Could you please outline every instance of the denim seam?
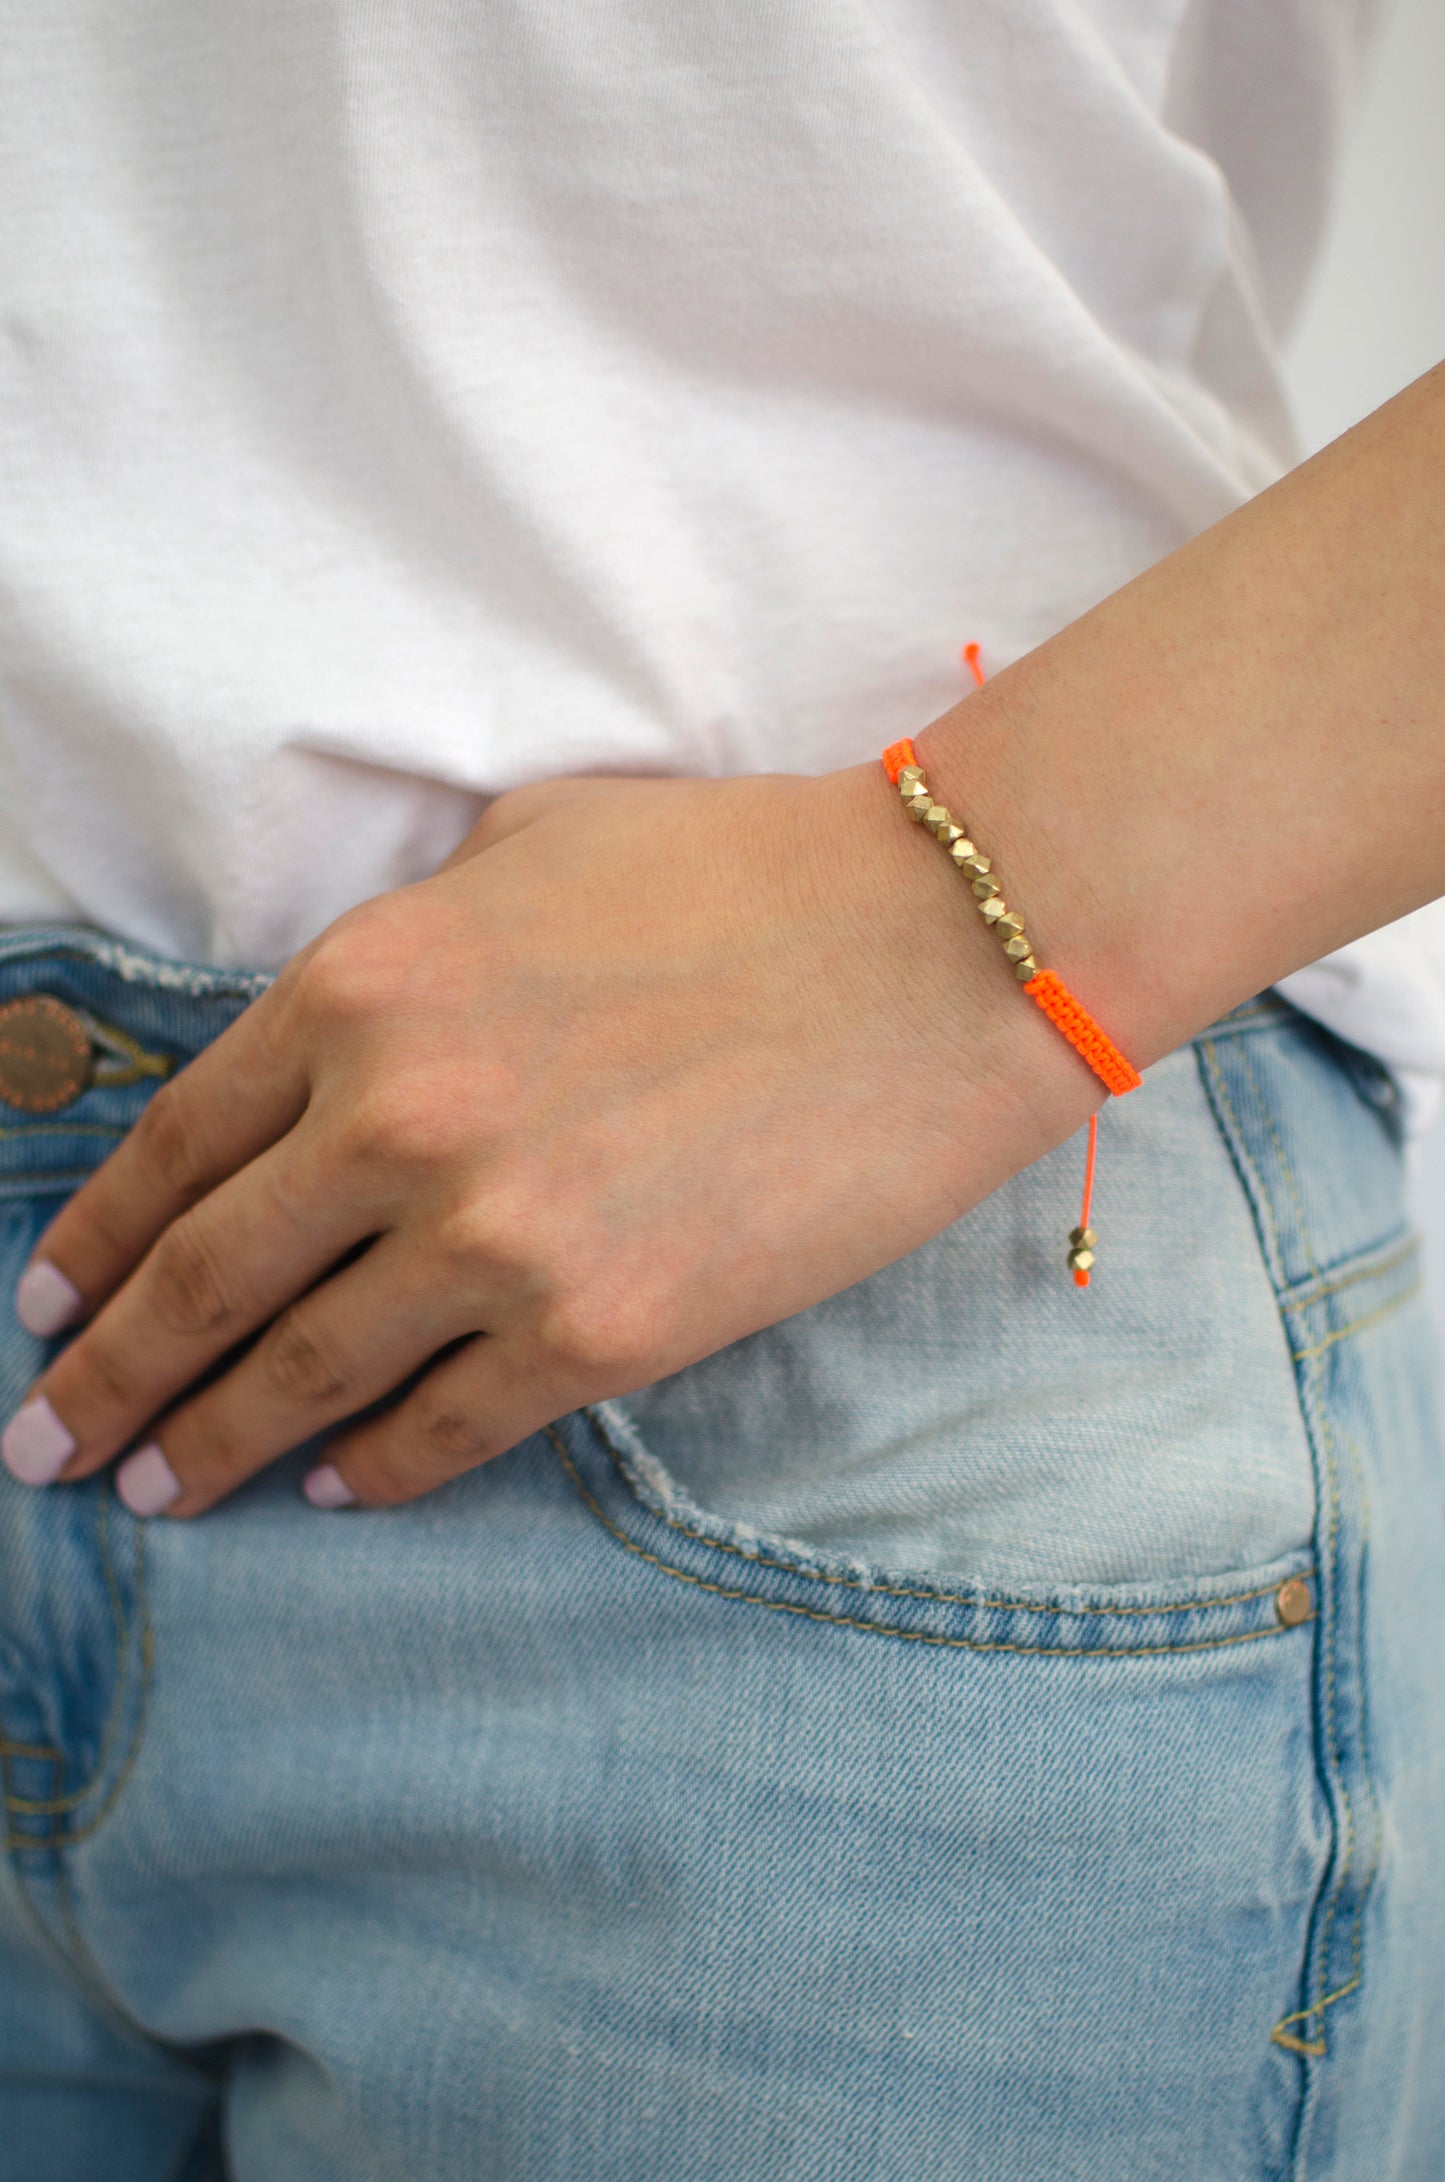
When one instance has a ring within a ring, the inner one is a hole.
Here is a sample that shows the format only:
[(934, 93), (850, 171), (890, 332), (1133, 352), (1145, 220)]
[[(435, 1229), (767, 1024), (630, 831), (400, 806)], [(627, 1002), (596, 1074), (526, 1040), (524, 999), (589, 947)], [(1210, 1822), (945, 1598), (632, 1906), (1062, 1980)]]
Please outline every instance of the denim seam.
[[(1383, 1815), (1369, 1757), (1364, 1611), (1369, 1507), (1357, 1451), (1350, 1446), (1360, 1497), (1361, 1537), (1355, 1576), (1357, 1626), (1354, 1637), (1359, 1717), (1357, 1772), (1375, 1816), (1370, 1866), (1357, 1888), (1350, 1942), (1350, 1978), (1328, 1991), (1331, 1946), (1342, 1901), (1355, 1875), (1361, 1832), (1340, 1743), (1338, 1718), (1339, 1592), (1345, 1572), (1341, 1564), (1338, 1452), (1320, 1358), (1351, 1335), (1385, 1319), (1420, 1291), (1418, 1280), (1394, 1298), (1292, 1355), (1299, 1372), (1300, 1401), (1323, 1449), (1329, 1505), (1326, 1550), (1320, 1558), (1329, 1580), (1320, 1584), (1320, 1638), (1324, 1648), (1324, 1730), (1327, 1777), (1339, 1799), (1334, 1851), (1322, 1885), (1326, 1890), (1317, 1939), (1311, 1941), (1317, 1997), (1312, 2005), (1275, 2024), (1270, 2039), (1305, 2062), (1324, 2060), (1331, 2048), (1324, 2021), (1325, 2010), (1359, 1990), (1364, 1984), (1363, 1945), (1364, 1919), (1383, 1847)], [(1303, 2182), (1310, 2121), (1319, 2091), (1306, 2081), (1296, 2119), (1290, 2168)], [(1266, 1122), (1275, 1141), (1301, 1223), (1301, 1237), (1311, 1264), (1314, 1257), (1290, 1163), (1266, 1109)], [(1308, 2038), (1293, 2037), (1288, 2027), (1292, 2020), (1305, 2024), (1318, 2018), (1318, 2035)]]
[[(1370, 1763), (1366, 1700), (1367, 1684), (1363, 1666), (1366, 1549), (1369, 1541), (1369, 1503), (1357, 1450), (1349, 1435), (1344, 1435), (1360, 1492), (1362, 1541), (1357, 1582), (1357, 1608), (1360, 1618), (1361, 1674), (1360, 1769), (1374, 1816), (1370, 1863), (1359, 1889), (1350, 1941), (1351, 1978), (1312, 2007), (1283, 2018), (1271, 2034), (1273, 2041), (1308, 2058), (1321, 2058), (1329, 2051), (1323, 2031), (1317, 2039), (1306, 2041), (1287, 2035), (1287, 2025), (1308, 2020), (1358, 1989), (1363, 1981), (1362, 1943), (1364, 1918), (1381, 1862), (1384, 1829), (1383, 1812)], [(1319, 1978), (1322, 1986), (1328, 1974), (1329, 1947), (1340, 1900), (1353, 1866), (1359, 1831), (1345, 1781), (1335, 1731), (1334, 1692), (1334, 1637), (1331, 1629), (1328, 1688), (1331, 1749), (1347, 1821), (1347, 1847), (1322, 1928), (1319, 1949)], [(1335, 1436), (1323, 1400), (1318, 1403), (1321, 1430), (1326, 1442), (1332, 1484), (1338, 1476)]]
[(1356, 1268), (1320, 1287), (1312, 1280), (1308, 1285), (1308, 1292), (1289, 1299), (1281, 1299), (1279, 1308), (1288, 1313), (1307, 1309), (1317, 1302), (1370, 1279), (1382, 1279), (1420, 1252), (1420, 1236), (1412, 1235), (1406, 1243), (1391, 1256), (1377, 1263), (1356, 1264)]
[(190, 1002), (229, 1002), (256, 998), (274, 982), (274, 973), (202, 968), (171, 961), (96, 931), (93, 945), (77, 944), (73, 929), (59, 926), (40, 929), (41, 936), (19, 946), (7, 946), (0, 936), (0, 966), (60, 959), (108, 969), (123, 982), (158, 992), (182, 992)]
[(1272, 1202), (1262, 1176), (1252, 1155), (1222, 1073), (1213, 1040), (1200, 1041), (1198, 1050), (1213, 1088), (1212, 1104), (1227, 1117), (1228, 1126), (1221, 1128), (1227, 1150), (1256, 1212), (1256, 1223), (1276, 1293), (1289, 1286)]
[[(160, 2037), (132, 2012), (111, 1985), (82, 1933), (70, 1872), (62, 1859), (56, 1858), (53, 1878), (59, 1918), (69, 1950), (47, 1927), (36, 1906), (29, 1899), (29, 1886), (22, 1881), (22, 1888), (33, 1922), (37, 1923), (71, 1977), (75, 1979), (100, 2011), (128, 2035), (188, 2066), (195, 2067), (183, 2044)], [(150, 2093), (186, 2099), (214, 2108), (218, 2093), (215, 2082), (183, 2083), (164, 2081), (143, 2087)]]
[(546, 1433), (582, 1502), (607, 1531), (627, 1551), (663, 1573), (710, 1594), (815, 1621), (828, 1626), (934, 1647), (980, 1653), (1081, 1659), (1172, 1656), (1216, 1650), (1290, 1634), (1309, 1623), (1296, 1624), (1291, 1628), (1281, 1623), (1216, 1638), (1173, 1644), (1107, 1647), (1030, 1645), (954, 1636), (900, 1628), (854, 1616), (836, 1614), (789, 1601), (766, 1598), (753, 1591), (716, 1582), (680, 1568), (635, 1542), (610, 1518), (583, 1481), (560, 1437), (549, 1426)]
[(1351, 1942), (1351, 1959), (1356, 1984), (1362, 1979), (1363, 1921), (1382, 1861), (1384, 1845), (1384, 1813), (1374, 1775), (1370, 1751), (1369, 1712), (1369, 1687), (1365, 1651), (1367, 1628), (1366, 1576), (1371, 1536), (1370, 1505), (1363, 1465), (1353, 1435), (1342, 1428), (1342, 1435), (1356, 1480), (1361, 1510), (1361, 1536), (1357, 1588), (1360, 1667), (1360, 1769), (1373, 1814), (1371, 1857), (1359, 1894)]
[[(1317, 1949), (1320, 1996), (1315, 2003), (1316, 2012), (1323, 2008), (1328, 1969), (1329, 1947), (1340, 1900), (1350, 1875), (1356, 1843), (1355, 1816), (1340, 1756), (1336, 1716), (1337, 1644), (1338, 1611), (1332, 1606), (1327, 1616), (1322, 1615), (1321, 1630), (1326, 1650), (1325, 1701), (1325, 1733), (1330, 1766), (1336, 1781), (1344, 1820), (1337, 1870), (1332, 1876)], [(1316, 1414), (1325, 1449), (1329, 1499), (1327, 1555), (1332, 1587), (1338, 1580), (1336, 1561), (1339, 1523), (1338, 1468), (1334, 1437), (1330, 1429), (1326, 1408), (1315, 1383), (1318, 1374), (1311, 1374), (1310, 1403)], [(1318, 2042), (1321, 2058), (1328, 2045), (1323, 2036)]]
[[(54, 1837), (57, 1845), (73, 1845), (94, 1835), (116, 1805), (138, 1758), (148, 1720), (154, 1658), (145, 1561), (145, 1525), (137, 1524), (135, 1585), (139, 1638), (140, 1677), (136, 1716), (127, 1751), (108, 1790), (94, 1813), (82, 1825), (60, 1830)], [(100, 1775), (98, 1767), (86, 1789), (87, 1795), (99, 1785)]]
[(77, 1808), (89, 1795), (109, 1764), (125, 1696), (125, 1679), (130, 1650), (130, 1631), (111, 1552), (109, 1535), (110, 1525), (108, 1497), (98, 1495), (96, 1528), (98, 1553), (115, 1635), (115, 1689), (103, 1727), (94, 1767), (85, 1785), (62, 1796), (45, 1799), (7, 1799), (8, 1808), (19, 1815), (36, 1816), (61, 1813)]
[[(1302, 1978), (1307, 1996), (1312, 1956), (1317, 1997), (1313, 2003), (1280, 2019), (1270, 2031), (1270, 2041), (1306, 2061), (1323, 2058), (1329, 2049), (1326, 2037), (1296, 2038), (1288, 2026), (1310, 2022), (1361, 1985), (1364, 1898), (1358, 1903), (1351, 1945), (1352, 1979), (1327, 1993), (1330, 1939), (1354, 1860), (1357, 1826), (1339, 1746), (1337, 1719), (1339, 1488), (1335, 1443), (1317, 1369), (1306, 1368), (1340, 1341), (1387, 1316), (1418, 1291), (1418, 1284), (1314, 1344), (1297, 1349), (1289, 1341), (1284, 1290), (1288, 1288), (1276, 1209), (1271, 1189), (1253, 1155), (1212, 1044), (1201, 1040), (1200, 1053), (1207, 1070), (1206, 1084), (1226, 1146), (1252, 1197), (1260, 1241), (1277, 1260), (1276, 1298), (1296, 1375), (1297, 1397), (1317, 1459), (1317, 1477), (1327, 1505), (1316, 1514), (1325, 1524), (1324, 1550), (1317, 1555), (1319, 1642), (1322, 1647), (1323, 1718), (1317, 1717), (1316, 1765), (1331, 1821), (1331, 1852), (1312, 1914)], [(1293, 1201), (1306, 1260), (1321, 1281), (1298, 1186), (1254, 1067), (1241, 1049), (1240, 1061)], [(1289, 2159), (1291, 2173), (1300, 2177), (1312, 2097), (1306, 2077), (1296, 2113)], [(1408, 1247), (1381, 1266), (1358, 1268), (1358, 1277), (1386, 1276), (1408, 1257)], [(1315, 1288), (1300, 1302), (1316, 1302), (1357, 1276), (1352, 1272), (1326, 1289)], [(1379, 1808), (1361, 1733), (1361, 1761), (1375, 1806)]]
[(0, 1722), (0, 1782), (3, 1786), (3, 1801), (6, 1814), (6, 1848), (14, 1847), (22, 1841), (32, 1848), (48, 1846), (47, 1837), (14, 1835), (9, 1825), (10, 1815), (19, 1809), (22, 1799), (11, 1796), (9, 1759), (20, 1757), (59, 1769), (64, 1766), (64, 1754), (58, 1747), (15, 1743), (3, 1734), (3, 1722)]
[[(153, 1638), (146, 1577), (144, 1524), (136, 1525), (135, 1591), (140, 1673), (136, 1716), (126, 1752), (98, 1808), (83, 1824), (58, 1828), (42, 1837), (9, 1834), (6, 1845), (12, 1849), (67, 1846), (93, 1836), (113, 1809), (137, 1760), (147, 1722), (153, 1669)], [(125, 1678), (131, 1656), (130, 1621), (123, 1617), (117, 1627), (116, 1687), (95, 1766), (84, 1786), (65, 1797), (43, 1801), (18, 1798), (7, 1805), (16, 1815), (57, 1816), (81, 1806), (95, 1794), (112, 1759), (120, 1711), (126, 1697)], [(109, 1552), (107, 1502), (101, 1501), (99, 1519), (102, 1562), (116, 1611), (124, 1614)]]
[(1292, 1359), (1298, 1364), (1319, 1357), (1345, 1339), (1380, 1322), (1420, 1295), (1423, 1289), (1423, 1281), (1418, 1280), (1386, 1303), (1334, 1330), (1317, 1343), (1300, 1350), (1291, 1350)]
[(1322, 2058), (1328, 2051), (1326, 2039), (1307, 2040), (1291, 2034), (1289, 2025), (1307, 2022), (1358, 1989), (1362, 1978), (1357, 1974), (1344, 1985), (1326, 1995), (1314, 2007), (1293, 2012), (1280, 2019), (1271, 2032), (1271, 2041), (1286, 2050), (1306, 2058)]
[(1314, 1278), (1324, 1278), (1322, 1270), (1317, 1263), (1299, 1186), (1288, 1153), (1260, 1084), (1247, 1048), (1241, 1047), (1239, 1054), (1240, 1066), (1247, 1078), (1279, 1162), (1294, 1209), (1300, 1241), (1304, 1249), (1306, 1262)]
[[(1212, 1608), (1253, 1602), (1278, 1592), (1280, 1579), (1245, 1591), (1219, 1596), (1196, 1595), (1167, 1603), (1131, 1605), (1084, 1605), (997, 1598), (870, 1580), (861, 1584), (856, 1577), (820, 1570), (806, 1569), (761, 1550), (749, 1550), (682, 1522), (665, 1512), (648, 1507), (645, 1511), (679, 1534), (707, 1548), (737, 1557), (752, 1565), (773, 1568), (804, 1581), (865, 1591), (870, 1595), (880, 1595), (983, 1610), (1083, 1617), (1154, 1615), (1207, 1611)], [(636, 1499), (621, 1451), (616, 1446), (599, 1415), (589, 1408), (583, 1412), (600, 1438), (625, 1489)], [(1314, 1575), (1313, 1565), (1303, 1573), (1307, 1579)]]
[[(16, 1890), (21, 1910), (45, 1952), (81, 1990), (104, 2017), (121, 2028), (131, 2038), (140, 2038), (153, 2047), (166, 2045), (129, 2013), (106, 1981), (80, 1931), (69, 1875), (59, 1857), (53, 1857), (52, 1878), (59, 1906), (60, 1919), (72, 1949), (69, 1953), (38, 1907), (27, 1872), (16, 1871)], [(6, 1836), (6, 1850), (53, 1850), (58, 1844), (51, 1838), (38, 1841), (29, 1836)], [(164, 2084), (152, 2088), (185, 2093), (187, 2087)]]

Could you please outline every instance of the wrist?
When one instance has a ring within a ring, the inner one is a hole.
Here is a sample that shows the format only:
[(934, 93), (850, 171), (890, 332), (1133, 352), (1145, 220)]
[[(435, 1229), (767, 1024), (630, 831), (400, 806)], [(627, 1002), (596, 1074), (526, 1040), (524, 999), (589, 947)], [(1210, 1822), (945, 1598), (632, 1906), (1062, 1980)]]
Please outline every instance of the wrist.
[(844, 981), (854, 1004), (874, 1008), (894, 1026), (899, 1144), (924, 1143), (941, 1184), (959, 1213), (1081, 1127), (1104, 1099), (1103, 1086), (1026, 996), (974, 909), (973, 899), (957, 870), (908, 819), (879, 761), (807, 783), (819, 806), (809, 837), (822, 847), (815, 883), (830, 890), (846, 888), (850, 959)]
[(1255, 987), (1227, 985), (1228, 966), (1208, 956), (1206, 920), (1179, 915), (1188, 896), (1173, 880), (1189, 869), (1183, 843), (1172, 845), (1172, 814), (1149, 809), (1145, 795), (1121, 791), (1100, 766), (1098, 748), (1088, 728), (1033, 669), (1037, 654), (1015, 664), (924, 730), (915, 741), (934, 793), (965, 821), (991, 861), (1012, 907), (1024, 917), (1039, 965), (1056, 973), (1137, 1067), (1149, 1066)]

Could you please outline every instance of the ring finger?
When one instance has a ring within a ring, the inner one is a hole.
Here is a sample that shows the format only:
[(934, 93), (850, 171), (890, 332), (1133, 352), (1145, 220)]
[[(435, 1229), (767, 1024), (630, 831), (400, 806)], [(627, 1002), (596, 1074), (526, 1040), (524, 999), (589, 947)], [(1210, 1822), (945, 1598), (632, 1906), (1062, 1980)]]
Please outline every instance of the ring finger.
[(335, 1423), (384, 1398), (459, 1337), (476, 1331), (477, 1302), (439, 1283), (423, 1252), (393, 1233), (292, 1305), (233, 1367), (164, 1419), (146, 1446), (129, 1455), (117, 1470), (117, 1490), (135, 1514), (187, 1517), (201, 1513), (282, 1454)]

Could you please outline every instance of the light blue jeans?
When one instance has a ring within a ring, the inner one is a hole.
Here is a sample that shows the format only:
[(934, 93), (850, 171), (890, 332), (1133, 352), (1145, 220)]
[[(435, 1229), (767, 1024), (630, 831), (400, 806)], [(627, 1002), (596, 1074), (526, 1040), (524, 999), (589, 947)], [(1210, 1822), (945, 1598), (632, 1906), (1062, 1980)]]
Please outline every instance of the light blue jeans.
[[(1388, 1082), (1373, 1065), (1267, 996), (1165, 1062), (1103, 1121), (1097, 1282), (1080, 1296), (1061, 1266), (1080, 1153), (1066, 1146), (906, 1262), (634, 1399), (568, 1418), (490, 1466), (401, 1511), (323, 1516), (300, 1499), (301, 1453), (195, 1524), (134, 1521), (105, 1482), (39, 1492), (0, 1478), (0, 1702), (10, 1851), (0, 1898), (0, 2172), (33, 2182), (969, 2182), (1435, 2181), (1445, 2167), (1445, 1474)], [(7, 1302), (39, 1227), (135, 1118), (150, 1086), (125, 1055), (187, 1057), (235, 1018), (257, 981), (177, 968), (79, 931), (0, 935), (0, 998), (43, 990), (85, 1013), (102, 1059), (94, 1085), (57, 1117), (0, 1110), (0, 1408), (12, 1410), (43, 1358)]]

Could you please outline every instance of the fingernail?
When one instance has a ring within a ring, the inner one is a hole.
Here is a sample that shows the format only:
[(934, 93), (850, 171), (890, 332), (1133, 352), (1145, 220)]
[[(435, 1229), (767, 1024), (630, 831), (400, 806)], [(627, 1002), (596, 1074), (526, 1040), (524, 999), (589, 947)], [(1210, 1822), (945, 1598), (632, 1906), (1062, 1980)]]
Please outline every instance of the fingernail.
[(180, 1494), (182, 1487), (160, 1447), (151, 1442), (126, 1459), (116, 1470), (116, 1488), (124, 1504), (138, 1517), (151, 1517), (164, 1511)]
[(15, 1290), (14, 1307), (16, 1316), (23, 1327), (38, 1338), (50, 1338), (69, 1327), (84, 1314), (84, 1300), (77, 1288), (56, 1266), (42, 1258), (31, 1263), (22, 1275)]
[(0, 1437), (0, 1455), (15, 1478), (28, 1485), (39, 1487), (53, 1483), (78, 1444), (44, 1396), (23, 1405)]
[(354, 1505), (357, 1497), (333, 1464), (325, 1463), (313, 1469), (304, 1480), (303, 1489), (305, 1496), (312, 1505), (320, 1509), (332, 1510)]

